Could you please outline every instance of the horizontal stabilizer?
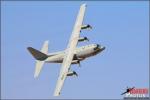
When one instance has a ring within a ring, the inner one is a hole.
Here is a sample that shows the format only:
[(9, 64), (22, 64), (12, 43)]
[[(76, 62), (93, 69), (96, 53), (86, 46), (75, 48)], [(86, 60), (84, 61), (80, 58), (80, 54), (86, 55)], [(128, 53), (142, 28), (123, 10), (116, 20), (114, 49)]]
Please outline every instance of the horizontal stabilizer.
[(47, 55), (31, 47), (29, 47), (27, 48), (34, 58), (37, 60), (43, 61), (44, 60), (48, 57)]
[(37, 78), (38, 77), (41, 70), (44, 64), (44, 61), (38, 61), (37, 59), (36, 64), (36, 66), (34, 76), (34, 78)]
[(41, 51), (35, 49), (31, 47), (29, 47), (27, 48), (32, 55), (36, 60), (36, 64), (34, 76), (35, 78), (38, 77), (45, 62), (45, 61), (48, 57), (47, 53), (48, 55), (48, 41), (45, 41), (42, 48), (41, 47)]

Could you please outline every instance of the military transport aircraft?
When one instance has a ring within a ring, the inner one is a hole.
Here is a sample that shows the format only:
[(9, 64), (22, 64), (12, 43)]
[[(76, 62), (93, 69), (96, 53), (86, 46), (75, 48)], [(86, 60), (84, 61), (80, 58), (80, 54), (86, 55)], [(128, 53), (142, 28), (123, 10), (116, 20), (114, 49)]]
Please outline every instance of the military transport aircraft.
[(29, 50), (29, 51), (33, 56), (36, 60), (36, 65), (34, 77), (37, 78), (41, 70), (44, 63), (62, 63), (62, 67), (61, 67), (57, 83), (54, 94), (54, 96), (59, 96), (65, 80), (67, 76), (77, 76), (77, 74), (75, 71), (71, 71), (70, 67), (72, 63), (73, 64), (79, 64), (80, 66), (80, 61), (84, 60), (84, 59), (95, 55), (99, 53), (105, 49), (105, 47), (98, 44), (92, 44), (84, 46), (78, 48), (76, 47), (78, 43), (79, 42), (88, 40), (88, 38), (86, 37), (80, 37), (80, 33), (82, 29), (92, 29), (92, 28), (89, 24), (87, 25), (82, 25), (85, 12), (86, 6), (86, 4), (82, 4), (80, 7), (80, 8), (76, 21), (75, 25), (73, 29), (71, 37), (69, 41), (69, 43), (66, 50), (58, 52), (52, 53), (48, 53), (48, 41), (45, 41), (43, 46), (41, 50), (41, 51), (35, 49), (31, 47), (26, 48)]

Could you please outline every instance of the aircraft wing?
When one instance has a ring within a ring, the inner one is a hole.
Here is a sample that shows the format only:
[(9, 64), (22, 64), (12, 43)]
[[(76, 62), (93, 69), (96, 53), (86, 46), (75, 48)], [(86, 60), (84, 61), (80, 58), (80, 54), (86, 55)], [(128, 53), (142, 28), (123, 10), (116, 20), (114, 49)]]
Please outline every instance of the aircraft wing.
[(62, 90), (63, 85), (68, 73), (70, 70), (70, 66), (73, 59), (75, 50), (78, 42), (78, 40), (80, 36), (80, 32), (83, 21), (84, 16), (86, 7), (86, 4), (82, 4), (80, 7), (80, 9), (76, 20), (75, 25), (73, 29), (71, 37), (69, 41), (69, 43), (65, 52), (65, 54), (61, 69), (59, 75), (57, 83), (54, 94), (54, 96), (59, 96), (60, 94), (61, 88)]

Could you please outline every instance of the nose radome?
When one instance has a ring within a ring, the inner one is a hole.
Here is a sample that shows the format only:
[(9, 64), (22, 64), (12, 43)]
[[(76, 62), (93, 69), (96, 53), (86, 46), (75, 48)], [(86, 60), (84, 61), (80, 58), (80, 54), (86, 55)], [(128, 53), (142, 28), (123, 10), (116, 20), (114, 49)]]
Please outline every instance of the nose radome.
[(106, 47), (105, 46), (101, 46), (101, 50), (105, 50)]

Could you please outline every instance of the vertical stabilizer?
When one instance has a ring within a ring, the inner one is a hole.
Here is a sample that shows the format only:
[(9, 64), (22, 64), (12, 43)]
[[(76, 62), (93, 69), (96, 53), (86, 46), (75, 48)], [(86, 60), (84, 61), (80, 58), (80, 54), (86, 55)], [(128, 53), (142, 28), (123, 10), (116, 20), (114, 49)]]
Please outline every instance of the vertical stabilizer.
[[(36, 60), (36, 65), (35, 69), (34, 78), (37, 78), (39, 75), (44, 64), (45, 60), (39, 61), (41, 60)], [(41, 52), (47, 55), (48, 53), (48, 41), (45, 41), (42, 48), (41, 47)]]

